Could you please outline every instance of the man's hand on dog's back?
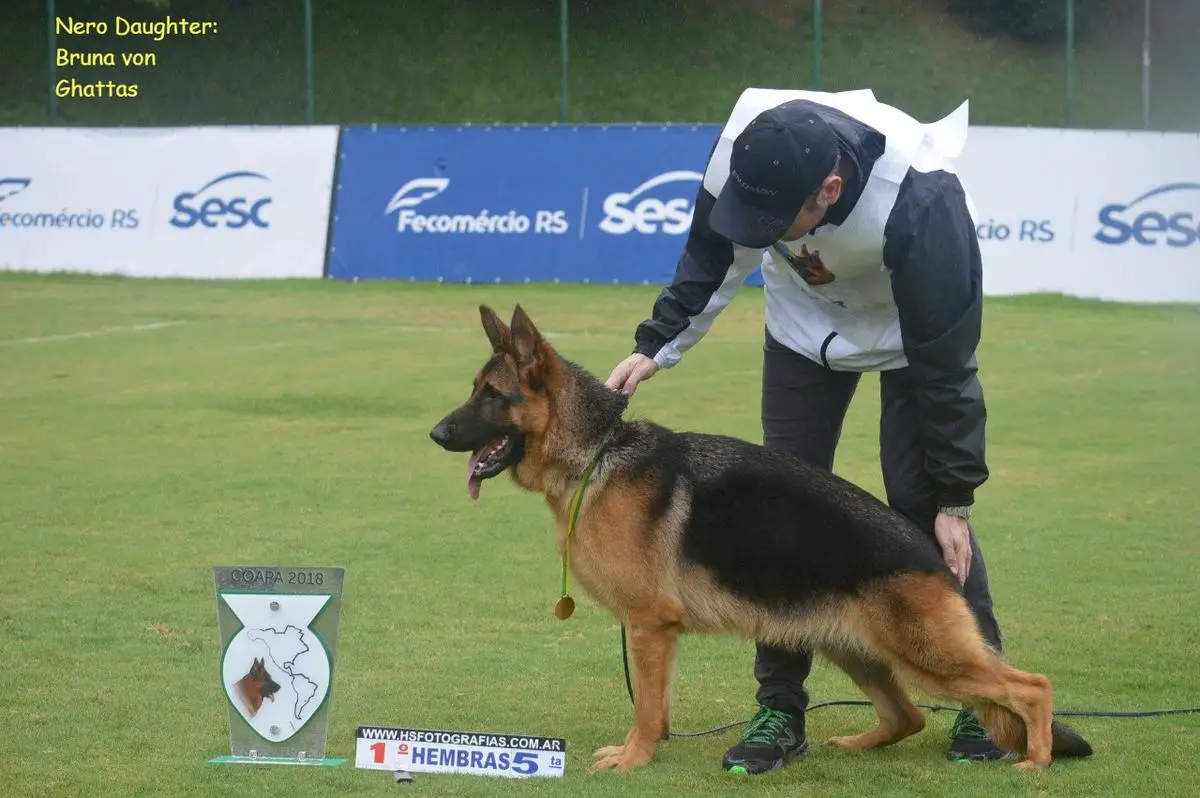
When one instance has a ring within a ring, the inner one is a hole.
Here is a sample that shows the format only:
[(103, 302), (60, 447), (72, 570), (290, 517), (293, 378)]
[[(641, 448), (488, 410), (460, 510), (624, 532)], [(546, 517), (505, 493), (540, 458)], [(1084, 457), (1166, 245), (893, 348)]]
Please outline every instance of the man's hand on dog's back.
[(632, 396), (639, 383), (652, 377), (658, 370), (658, 364), (651, 358), (642, 354), (634, 353), (618, 364), (607, 379), (606, 384), (609, 388), (621, 391), (627, 395)]

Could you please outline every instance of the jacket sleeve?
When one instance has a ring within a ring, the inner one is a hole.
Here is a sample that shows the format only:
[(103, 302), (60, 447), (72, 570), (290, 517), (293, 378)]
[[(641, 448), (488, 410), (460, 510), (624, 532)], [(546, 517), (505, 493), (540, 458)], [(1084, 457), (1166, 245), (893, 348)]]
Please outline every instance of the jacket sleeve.
[(670, 368), (679, 362), (683, 354), (705, 335), (720, 312), (730, 303), (746, 279), (761, 262), (763, 250), (745, 248), (731, 242), (712, 231), (707, 220), (716, 198), (701, 185), (697, 192), (692, 221), (684, 249), (677, 263), (672, 281), (660, 294), (654, 303), (651, 316), (640, 324), (635, 333), (635, 352), (652, 357), (661, 368)]
[(974, 223), (962, 185), (955, 174), (943, 171), (923, 173), (909, 170), (885, 231), (884, 262), (889, 271), (904, 347), (916, 389), (919, 414), (919, 437), (925, 452), (925, 461), (938, 507), (974, 504), (974, 492), (989, 476), (985, 458), (986, 411), (982, 387), (977, 374), (976, 349), (980, 340), (982, 321), (982, 263)]

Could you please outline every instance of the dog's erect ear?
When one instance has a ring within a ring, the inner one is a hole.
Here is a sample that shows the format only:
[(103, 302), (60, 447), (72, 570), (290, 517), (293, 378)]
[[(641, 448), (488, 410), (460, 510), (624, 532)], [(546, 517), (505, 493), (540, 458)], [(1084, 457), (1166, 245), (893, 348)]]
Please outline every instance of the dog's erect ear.
[(511, 332), (508, 326), (504, 324), (494, 310), (485, 304), (481, 304), (479, 308), (482, 324), (495, 353), (500, 353), (509, 351), (511, 343)]
[(519, 365), (524, 366), (534, 364), (542, 358), (545, 345), (541, 335), (524, 309), (518, 304), (514, 310), (511, 323), (512, 351)]

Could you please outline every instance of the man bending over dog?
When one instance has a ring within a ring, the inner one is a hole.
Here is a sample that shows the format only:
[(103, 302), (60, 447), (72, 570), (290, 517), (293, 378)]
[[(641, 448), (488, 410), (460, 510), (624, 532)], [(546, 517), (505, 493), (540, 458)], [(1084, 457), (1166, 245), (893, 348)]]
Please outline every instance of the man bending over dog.
[[(672, 367), (707, 331), (750, 273), (761, 264), (766, 306), (761, 418), (765, 445), (786, 450), (830, 470), (847, 408), (863, 371), (880, 371), (881, 401), (880, 456), (888, 503), (935, 537), (988, 642), (999, 652), (1001, 643), (982, 555), (968, 519), (976, 490), (989, 476), (984, 457), (985, 404), (974, 357), (981, 331), (982, 289), (981, 260), (969, 198), (949, 162), (966, 143), (966, 107), (933, 125), (923, 125), (865, 91), (826, 93), (749, 89), (740, 96), (714, 147), (696, 201), (692, 226), (672, 283), (658, 297), (651, 316), (636, 329), (634, 353), (615, 367), (606, 385), (630, 393), (659, 370)], [(758, 773), (778, 768), (806, 751), (805, 722), (812, 654), (758, 643), (755, 666), (760, 710), (722, 761), (725, 768)], [(995, 759), (1004, 755), (966, 708), (955, 721), (948, 758)]]

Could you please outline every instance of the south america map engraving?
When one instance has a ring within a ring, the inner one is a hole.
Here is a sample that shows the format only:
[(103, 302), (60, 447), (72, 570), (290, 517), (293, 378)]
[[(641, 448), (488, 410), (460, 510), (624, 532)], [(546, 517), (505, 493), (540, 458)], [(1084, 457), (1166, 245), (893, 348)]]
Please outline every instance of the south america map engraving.
[(321, 705), (328, 693), (331, 665), (328, 653), (317, 635), (309, 626), (329, 599), (328, 595), (275, 595), (224, 593), (220, 596), (243, 624), (243, 628), (229, 641), (222, 663), (223, 680), (229, 700), (251, 727), (266, 740), (280, 743), (300, 731)]
[(293, 692), (295, 693), (294, 717), (298, 722), (304, 718), (302, 714), (318, 691), (318, 685), (314, 680), (299, 670), (297, 663), (310, 649), (304, 638), (304, 631), (294, 626), (289, 625), (281, 632), (272, 628), (247, 630), (247, 637), (253, 642), (262, 644), (268, 649), (271, 662), (291, 678)]

